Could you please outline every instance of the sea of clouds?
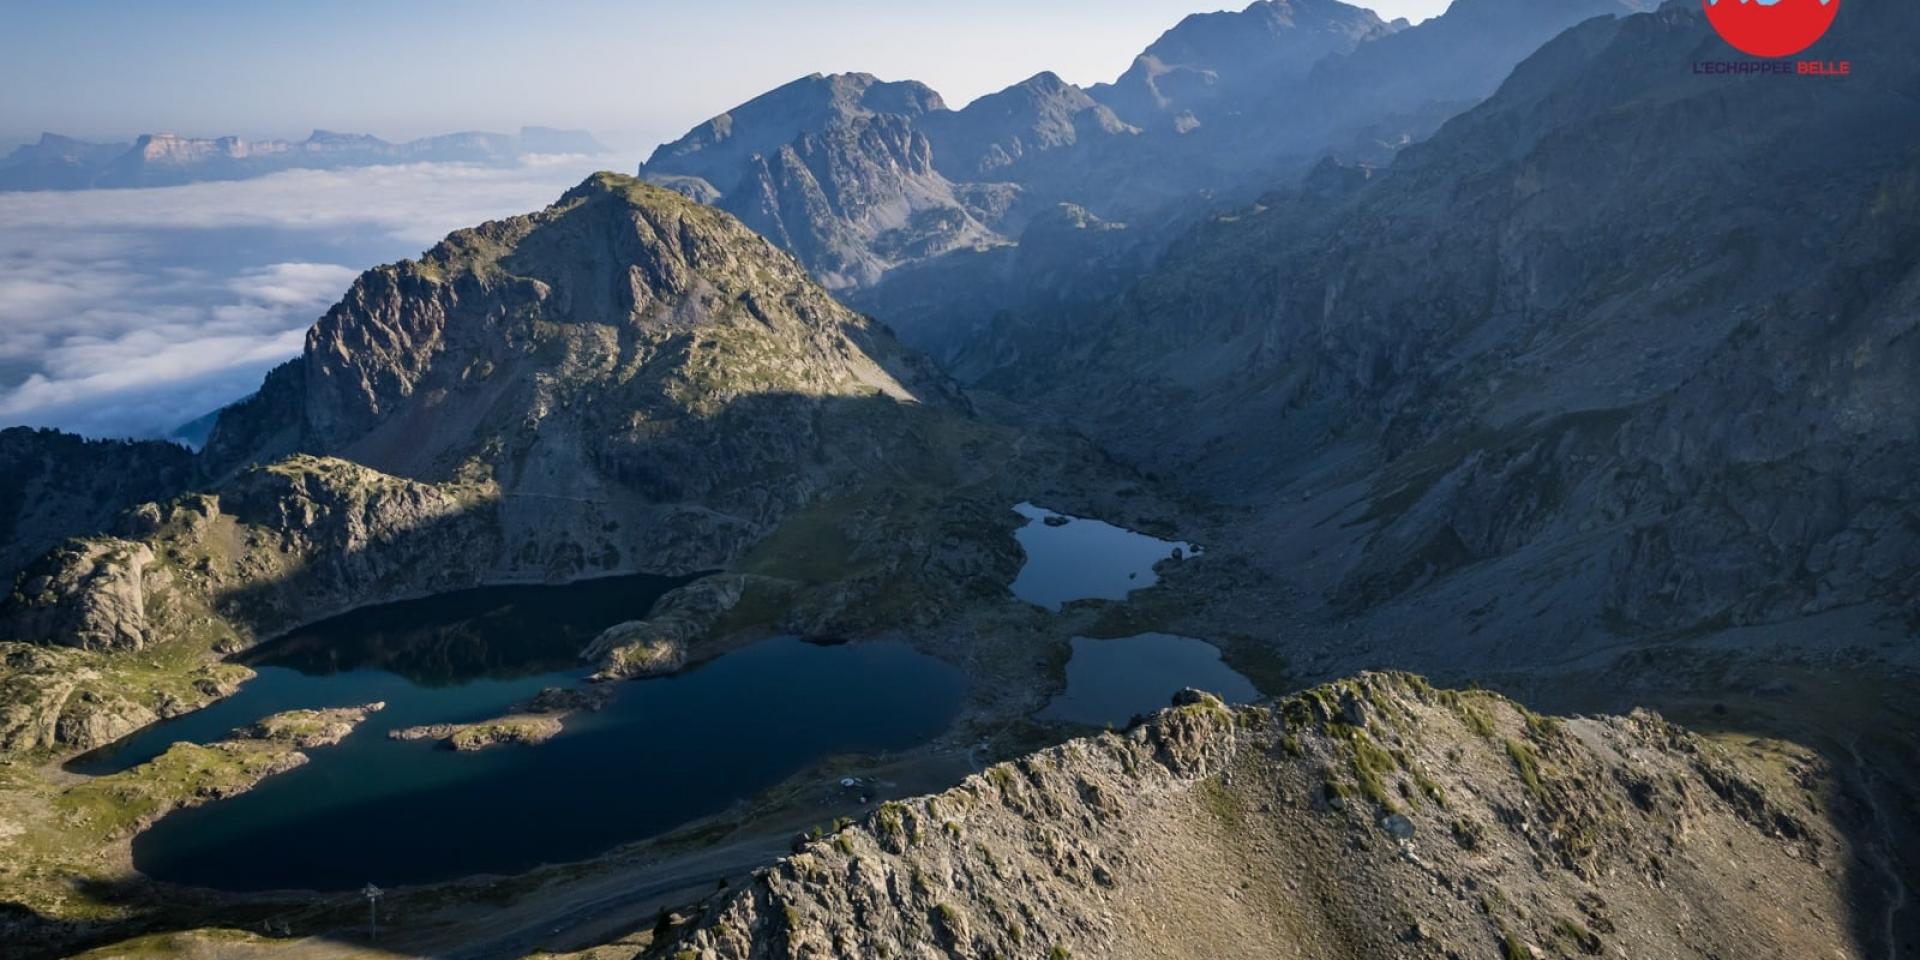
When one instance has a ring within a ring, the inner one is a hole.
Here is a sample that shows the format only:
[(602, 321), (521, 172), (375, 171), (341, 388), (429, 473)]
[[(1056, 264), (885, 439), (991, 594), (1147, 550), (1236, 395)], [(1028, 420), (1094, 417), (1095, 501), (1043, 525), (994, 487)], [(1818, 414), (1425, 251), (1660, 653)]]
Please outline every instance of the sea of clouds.
[(305, 331), (367, 267), (417, 255), (453, 229), (541, 208), (596, 169), (630, 169), (618, 158), (546, 157), (509, 167), (425, 164), (330, 171), (290, 171), (252, 180), (151, 189), (0, 193), (0, 426), (49, 426), (96, 437), (158, 437), (252, 392), (268, 369), (301, 351)]

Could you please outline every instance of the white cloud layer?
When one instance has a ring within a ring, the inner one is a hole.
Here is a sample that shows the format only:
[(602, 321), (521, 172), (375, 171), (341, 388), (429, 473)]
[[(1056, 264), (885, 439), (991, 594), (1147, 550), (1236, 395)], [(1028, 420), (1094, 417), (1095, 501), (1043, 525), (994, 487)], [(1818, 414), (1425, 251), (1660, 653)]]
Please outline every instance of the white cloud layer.
[(252, 391), (268, 368), (300, 352), (306, 328), (340, 297), (360, 270), (422, 251), (453, 229), (542, 207), (593, 170), (627, 163), (553, 157), (509, 169), (430, 164), (333, 171), (292, 171), (254, 180), (153, 189), (0, 194), (0, 425), (52, 426), (93, 436), (158, 436)]

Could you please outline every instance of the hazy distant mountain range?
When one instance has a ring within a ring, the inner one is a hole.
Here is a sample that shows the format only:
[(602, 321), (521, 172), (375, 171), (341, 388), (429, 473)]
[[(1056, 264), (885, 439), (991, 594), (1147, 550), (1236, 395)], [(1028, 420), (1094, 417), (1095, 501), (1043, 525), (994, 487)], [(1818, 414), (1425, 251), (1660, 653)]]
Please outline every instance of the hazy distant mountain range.
[(0, 191), (55, 190), (165, 186), (204, 181), (245, 179), (288, 169), (329, 169), (416, 162), (506, 163), (534, 154), (603, 154), (607, 149), (588, 132), (524, 126), (517, 134), (462, 132), (394, 143), (369, 135), (316, 130), (304, 141), (189, 138), (167, 133), (141, 135), (134, 143), (100, 144), (45, 132), (37, 143), (18, 147), (0, 161)]
[[(724, 208), (798, 256), (830, 289), (873, 288), (894, 268), (954, 254), (973, 272), (976, 252), (1014, 242), (1060, 203), (1071, 203), (1111, 225), (1131, 224), (1164, 241), (1206, 210), (1252, 199), (1282, 176), (1303, 172), (1324, 154), (1378, 164), (1492, 92), (1513, 66), (1554, 35), (1587, 18), (1645, 10), (1649, 0), (1464, 0), (1420, 25), (1384, 21), (1368, 9), (1332, 0), (1261, 0), (1241, 11), (1190, 15), (1156, 41), (1116, 81), (1082, 90), (1048, 71), (954, 111), (932, 89), (916, 81), (884, 82), (867, 74), (813, 75), (786, 84), (714, 118), (659, 149), (640, 167), (644, 177)], [(910, 297), (903, 326), (951, 327), (939, 307)], [(999, 296), (990, 288), (969, 301), (997, 308)], [(937, 323), (919, 324), (930, 305), (943, 315)]]

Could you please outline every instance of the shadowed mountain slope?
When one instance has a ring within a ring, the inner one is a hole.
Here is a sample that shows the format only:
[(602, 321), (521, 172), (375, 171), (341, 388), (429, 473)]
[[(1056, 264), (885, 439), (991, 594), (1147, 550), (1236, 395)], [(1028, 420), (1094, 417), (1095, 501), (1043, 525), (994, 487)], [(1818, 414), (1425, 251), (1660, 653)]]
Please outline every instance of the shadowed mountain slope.
[(1914, 521), (1916, 317), (1916, 72), (1899, 41), (1920, 26), (1905, 6), (1855, 9), (1812, 54), (1854, 59), (1849, 82), (1695, 78), (1689, 64), (1724, 50), (1698, 12), (1672, 6), (1656, 14), (1591, 21), (1561, 36), (1516, 70), (1498, 94), (1376, 174), (1327, 165), (1303, 187), (1197, 229), (1121, 299), (1031, 326), (1014, 319), (974, 363), (991, 383), (1048, 410), (1078, 410), (1083, 427), (1151, 469), (1179, 469), (1221, 495), (1257, 505), (1259, 552), (1348, 614), (1402, 599), (1463, 624), (1460, 656), (1561, 656), (1556, 641), (1778, 621), (1868, 601), (1912, 612), (1920, 561)]
[[(947, 359), (967, 346), (996, 313), (1082, 299), (1088, 290), (1136, 277), (1143, 263), (1208, 211), (1237, 205), (1296, 178), (1324, 154), (1381, 164), (1493, 90), (1510, 69), (1558, 31), (1589, 17), (1639, 10), (1642, 0), (1466, 0), (1423, 24), (1385, 23), (1368, 10), (1333, 0), (1262, 0), (1241, 11), (1194, 15), (1167, 32), (1116, 82), (1082, 90), (1047, 72), (952, 111), (926, 86), (853, 74), (801, 78), (721, 115), (655, 151), (640, 171), (645, 178), (728, 210), (799, 258), (817, 278), (900, 330), (911, 345)], [(1124, 235), (1053, 230), (1063, 204), (1127, 231)], [(1026, 271), (1014, 261), (1039, 261), (1069, 269)]]

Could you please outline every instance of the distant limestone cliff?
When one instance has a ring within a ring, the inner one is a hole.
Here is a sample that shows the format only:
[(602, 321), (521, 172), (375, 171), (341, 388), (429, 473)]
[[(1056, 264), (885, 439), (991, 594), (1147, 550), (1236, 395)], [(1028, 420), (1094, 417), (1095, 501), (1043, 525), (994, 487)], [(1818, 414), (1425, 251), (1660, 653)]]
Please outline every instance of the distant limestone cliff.
[(332, 169), (399, 163), (440, 162), (499, 164), (538, 154), (603, 155), (607, 149), (586, 131), (525, 127), (517, 134), (464, 132), (393, 143), (368, 135), (316, 130), (304, 141), (248, 140), (239, 137), (193, 138), (164, 133), (143, 135), (131, 144), (95, 144), (49, 133), (0, 159), (0, 191), (53, 190), (168, 186), (202, 181), (241, 180), (289, 169)]

